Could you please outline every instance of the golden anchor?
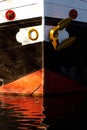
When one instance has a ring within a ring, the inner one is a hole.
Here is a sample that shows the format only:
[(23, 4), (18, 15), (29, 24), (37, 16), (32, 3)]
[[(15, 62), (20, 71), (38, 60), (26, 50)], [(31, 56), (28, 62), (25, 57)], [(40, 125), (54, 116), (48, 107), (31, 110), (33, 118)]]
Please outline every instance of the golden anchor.
[[(60, 31), (64, 29), (71, 23), (72, 19), (73, 18), (68, 18), (64, 19), (59, 22), (58, 21), (58, 25), (50, 30), (49, 35), (50, 40), (52, 43), (55, 50), (59, 50), (65, 48), (67, 48), (69, 46), (75, 41), (76, 37), (69, 37), (65, 39), (60, 43), (62, 44), (59, 44), (59, 36), (58, 38), (59, 34), (59, 30)], [(67, 31), (67, 33), (68, 33), (68, 32)]]

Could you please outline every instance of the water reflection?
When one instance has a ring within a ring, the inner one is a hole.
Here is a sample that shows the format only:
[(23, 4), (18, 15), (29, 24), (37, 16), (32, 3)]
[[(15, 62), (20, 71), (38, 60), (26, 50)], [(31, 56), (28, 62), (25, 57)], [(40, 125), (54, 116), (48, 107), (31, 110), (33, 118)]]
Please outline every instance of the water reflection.
[(46, 127), (44, 123), (43, 125), (43, 121), (45, 117), (43, 113), (44, 108), (43, 107), (43, 98), (41, 97), (36, 97), (20, 96), (12, 96), (4, 95), (0, 95), (0, 130), (8, 130), (12, 129), (15, 130), (35, 130), (33, 129), (37, 130), (41, 129), (45, 130)]
[(75, 130), (76, 127), (76, 129), (83, 128), (81, 129), (87, 128), (86, 121), (87, 123), (87, 92), (75, 93), (55, 96), (41, 97), (36, 97), (22, 96), (0, 95), (0, 130), (46, 130), (63, 129), (68, 128), (71, 130)]
[(87, 129), (87, 92), (79, 92), (77, 93), (72, 93), (64, 94), (57, 96), (52, 96), (44, 98), (44, 106), (45, 110), (44, 113), (46, 116), (45, 120), (44, 118), (45, 123), (49, 125), (49, 126), (48, 130), (55, 130), (56, 128), (56, 130), (60, 129), (58, 130), (66, 129), (68, 128), (69, 130), (82, 129)]

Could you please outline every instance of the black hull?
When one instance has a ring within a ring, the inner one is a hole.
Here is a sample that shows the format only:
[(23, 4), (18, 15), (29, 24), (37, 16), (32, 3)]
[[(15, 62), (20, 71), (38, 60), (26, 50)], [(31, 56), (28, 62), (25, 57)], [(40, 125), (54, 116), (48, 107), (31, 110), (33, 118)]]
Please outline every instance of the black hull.
[[(72, 80), (73, 81), (77, 82), (83, 85), (86, 85), (87, 87), (87, 35), (87, 24), (85, 23), (74, 21), (70, 22), (72, 23), (65, 29), (69, 32), (70, 36), (75, 36), (77, 38), (75, 42), (70, 46), (64, 49), (62, 49), (59, 51), (54, 50), (54, 49), (51, 42), (45, 42), (45, 49), (44, 53), (45, 63), (45, 68), (46, 68), (56, 73), (64, 76)], [(51, 25), (56, 26), (58, 22), (60, 19), (46, 17), (45, 25)]]
[(24, 20), (16, 21), (0, 24), (0, 80), (2, 86), (2, 81), (6, 84), (15, 80), (21, 78), (21, 77), (36, 71), (42, 68), (42, 42), (37, 43), (33, 44), (30, 44), (22, 46), (22, 44), (18, 42), (17, 42), (16, 38), (16, 34), (19, 30), (21, 28), (27, 27), (31, 27), (39, 25), (43, 24), (42, 23), (42, 18), (41, 17), (37, 18), (29, 19)]
[[(31, 27), (39, 25), (43, 24), (42, 23), (42, 17), (38, 18), (24, 20), (11, 22), (9, 23), (5, 23), (0, 25), (0, 73), (0, 84), (7, 84), (16, 80), (16, 79), (20, 79), (24, 76), (30, 74), (34, 72), (38, 73), (37, 70), (41, 70), (43, 67), (45, 71), (40, 71), (40, 74), (38, 74), (40, 78), (36, 86), (30, 90), (30, 91), (28, 90), (32, 88), (30, 84), (28, 89), (27, 87), (27, 93), (31, 93), (36, 91), (39, 87), (41, 90), (42, 94), (51, 94), (49, 93), (57, 94), (63, 92), (69, 92), (74, 90), (79, 91), (77, 90), (82, 90), (82, 87), (87, 86), (87, 60), (86, 62), (87, 56), (87, 46), (86, 44), (87, 40), (86, 36), (87, 32), (87, 25), (84, 23), (74, 21), (66, 28), (70, 35), (70, 36), (74, 36), (77, 38), (75, 42), (70, 46), (66, 48), (59, 51), (54, 50), (54, 49), (51, 42), (46, 42), (46, 41), (34, 43), (33, 44), (23, 45), (17, 42), (15, 37), (20, 28), (27, 27)], [(58, 22), (60, 19), (46, 17), (45, 25), (49, 25), (56, 26)], [(14, 90), (15, 89), (11, 90), (12, 93), (16, 93), (16, 89)], [(25, 87), (23, 83), (22, 87), (23, 93)], [(37, 83), (37, 77), (35, 81), (32, 86), (33, 86), (36, 81)], [(9, 92), (9, 88), (10, 86), (8, 84), (8, 94)], [(42, 75), (44, 72), (44, 78)], [(42, 90), (44, 90), (45, 91), (43, 93)], [(30, 78), (31, 82), (33, 81)], [(41, 83), (42, 81), (43, 79), (43, 83)], [(81, 85), (80, 87), (79, 89), (79, 85)], [(19, 92), (20, 94), (20, 90), (18, 90)], [(44, 85), (44, 89), (43, 88)]]

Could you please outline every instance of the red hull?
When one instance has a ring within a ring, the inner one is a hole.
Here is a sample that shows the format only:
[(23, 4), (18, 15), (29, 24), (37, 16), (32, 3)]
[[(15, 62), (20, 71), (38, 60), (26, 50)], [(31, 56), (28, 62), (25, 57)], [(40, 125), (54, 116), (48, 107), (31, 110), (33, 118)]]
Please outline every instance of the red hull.
[(0, 93), (9, 94), (14, 94), (21, 95), (19, 94), (26, 95), (43, 95), (43, 87), (42, 83), (43, 79), (43, 74), (42, 76), (43, 72), (44, 71), (40, 70), (35, 72), (34, 72), (17, 80), (5, 85), (1, 86), (0, 91)]
[(6, 94), (10, 94), (25, 95), (36, 95), (40, 96), (41, 94), (41, 96), (49, 94), (56, 94), (72, 92), (81, 91), (86, 91), (87, 89), (87, 87), (80, 84), (61, 75), (60, 75), (48, 70), (45, 70), (45, 74), (43, 70), (39, 70), (35, 72), (21, 78), (15, 81), (5, 85), (1, 86), (0, 91), (0, 93)]
[(45, 87), (45, 93), (50, 94), (57, 94), (64, 93), (73, 92), (86, 91), (87, 89), (87, 87), (80, 84), (70, 79), (59, 74), (57, 74), (51, 71), (47, 70), (45, 72), (45, 83), (46, 81), (45, 85), (44, 89)]

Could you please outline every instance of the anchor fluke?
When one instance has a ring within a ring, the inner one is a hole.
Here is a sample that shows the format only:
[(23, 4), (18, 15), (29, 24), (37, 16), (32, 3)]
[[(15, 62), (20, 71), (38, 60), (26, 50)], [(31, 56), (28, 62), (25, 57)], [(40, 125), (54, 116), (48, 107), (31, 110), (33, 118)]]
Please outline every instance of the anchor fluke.
[(70, 37), (66, 39), (62, 42), (63, 43), (56, 48), (58, 50), (65, 49), (66, 48), (72, 44), (73, 44), (76, 39), (76, 37)]
[[(66, 48), (72, 44), (72, 42), (73, 44), (76, 39), (76, 37), (71, 36), (70, 38), (69, 35), (67, 31), (64, 29), (71, 23), (72, 19), (73, 18), (67, 18), (65, 19), (64, 19), (59, 22), (58, 21), (58, 25), (51, 29), (49, 33), (49, 37), (51, 42), (52, 43), (55, 50), (60, 50)], [(62, 40), (60, 44), (60, 37), (59, 36), (60, 32), (64, 32), (62, 34)]]

